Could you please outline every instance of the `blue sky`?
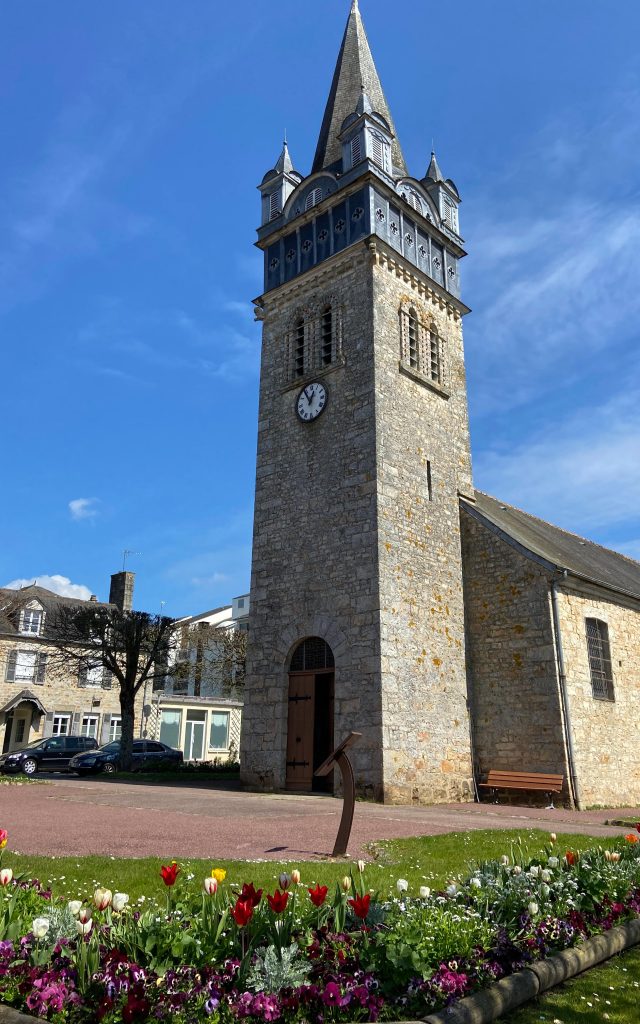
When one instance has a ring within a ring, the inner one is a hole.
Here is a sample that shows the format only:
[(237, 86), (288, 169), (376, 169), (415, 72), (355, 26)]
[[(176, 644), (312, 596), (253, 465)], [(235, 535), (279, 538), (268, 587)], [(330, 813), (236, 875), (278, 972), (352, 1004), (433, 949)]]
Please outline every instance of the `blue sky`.
[[(9, 0), (4, 6), (0, 54), (2, 160), (0, 166), (0, 326), (5, 466), (1, 523), (0, 582), (55, 576), (107, 598), (109, 574), (121, 568), (123, 548), (139, 552), (128, 560), (137, 573), (136, 607), (179, 615), (214, 607), (249, 587), (260, 334), (249, 301), (261, 291), (261, 264), (253, 243), (259, 219), (258, 181), (277, 158), (286, 128), (296, 169), (308, 174), (349, 1), (214, 4), (209, 0), (112, 0), (108, 5), (76, 0)], [(368, 35), (411, 173), (424, 175), (433, 137), (441, 167), (462, 192), (461, 226), (470, 254), (463, 264), (463, 296), (474, 312), (464, 321), (475, 485), (558, 524), (640, 558), (640, 175), (640, 76), (637, 59), (640, 4), (623, 0), (613, 9), (602, 0), (461, 0), (454, 6), (408, 0), (394, 17), (383, 0), (360, 0)]]

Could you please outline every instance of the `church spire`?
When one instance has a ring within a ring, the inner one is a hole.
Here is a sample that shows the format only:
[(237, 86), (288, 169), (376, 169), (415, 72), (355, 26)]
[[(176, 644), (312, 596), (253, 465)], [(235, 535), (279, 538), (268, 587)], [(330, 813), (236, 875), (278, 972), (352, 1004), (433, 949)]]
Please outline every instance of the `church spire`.
[[(373, 109), (384, 117), (395, 136), (393, 123), (371, 52), (358, 6), (358, 0), (353, 0), (334, 74), (330, 92), (321, 128), (312, 170), (314, 173), (339, 162), (342, 156), (342, 148), (339, 138), (345, 117), (355, 112), (363, 91), (367, 94)], [(392, 151), (393, 165), (404, 176), (407, 172), (405, 162), (398, 140), (394, 138)]]
[(432, 180), (434, 182), (440, 182), (444, 181), (444, 178), (438, 164), (435, 152), (432, 149), (430, 162), (425, 177)]

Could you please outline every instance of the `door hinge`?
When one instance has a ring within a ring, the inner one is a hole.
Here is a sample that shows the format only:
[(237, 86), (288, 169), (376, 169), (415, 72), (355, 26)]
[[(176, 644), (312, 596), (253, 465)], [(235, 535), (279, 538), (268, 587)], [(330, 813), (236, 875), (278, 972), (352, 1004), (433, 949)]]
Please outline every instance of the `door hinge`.
[(294, 760), (292, 761), (287, 761), (286, 764), (287, 767), (297, 768), (298, 767), (305, 767), (309, 766), (309, 761), (300, 761)]
[(310, 695), (302, 696), (297, 695), (295, 696), (289, 696), (289, 701), (292, 702), (308, 701), (312, 699)]

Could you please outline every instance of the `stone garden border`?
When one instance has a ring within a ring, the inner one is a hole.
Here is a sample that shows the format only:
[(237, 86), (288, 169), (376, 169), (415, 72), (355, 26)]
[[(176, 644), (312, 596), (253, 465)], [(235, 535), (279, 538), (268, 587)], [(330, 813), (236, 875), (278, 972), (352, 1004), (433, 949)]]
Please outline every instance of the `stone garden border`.
[[(640, 943), (640, 917), (586, 940), (580, 946), (565, 950), (554, 956), (536, 963), (499, 981), (487, 989), (465, 998), (445, 1009), (422, 1019), (422, 1024), (489, 1024), (504, 1014), (513, 1011), (537, 996), (591, 968), (619, 953)], [(41, 1019), (26, 1014), (0, 1003), (0, 1024), (49, 1024)], [(421, 1024), (413, 1021), (398, 1021), (391, 1024)]]

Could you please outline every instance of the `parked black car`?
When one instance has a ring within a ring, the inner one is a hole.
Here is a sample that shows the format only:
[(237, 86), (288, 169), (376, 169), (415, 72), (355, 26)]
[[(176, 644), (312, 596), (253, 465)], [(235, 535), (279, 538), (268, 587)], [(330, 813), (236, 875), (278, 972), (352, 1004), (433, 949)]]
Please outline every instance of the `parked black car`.
[[(134, 771), (150, 770), (175, 766), (183, 762), (183, 752), (158, 741), (146, 740), (133, 740), (133, 758), (132, 767)], [(70, 770), (80, 774), (101, 773), (114, 774), (120, 769), (120, 741), (112, 741), (102, 747), (78, 754), (69, 763)]]
[(82, 736), (65, 735), (34, 741), (23, 748), (0, 755), (0, 772), (7, 773), (16, 773), (21, 772), (30, 776), (39, 771), (61, 771), (68, 770), (70, 760), (78, 753), (95, 748), (96, 742), (94, 738)]

